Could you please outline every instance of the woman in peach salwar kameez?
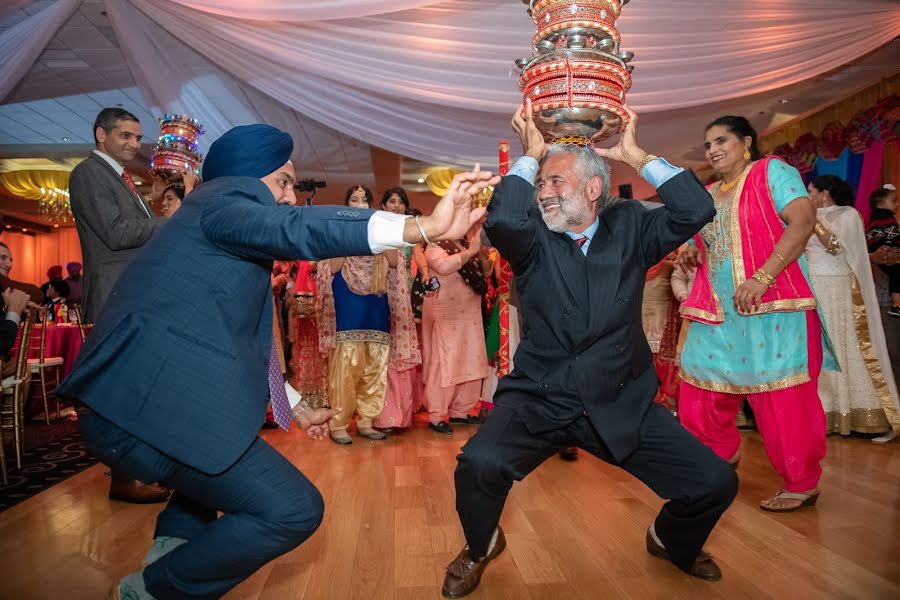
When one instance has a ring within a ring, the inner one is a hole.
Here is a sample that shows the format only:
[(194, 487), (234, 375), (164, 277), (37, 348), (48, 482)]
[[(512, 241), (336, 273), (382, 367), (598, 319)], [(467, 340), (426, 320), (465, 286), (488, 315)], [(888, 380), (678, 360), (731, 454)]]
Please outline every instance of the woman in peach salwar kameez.
[(455, 423), (477, 423), (478, 419), (468, 414), (480, 399), (483, 378), (487, 376), (488, 371), (481, 303), (481, 296), (487, 287), (478, 260), (480, 246), (480, 230), (469, 234), (465, 240), (429, 244), (425, 252), (431, 275), (438, 278), (441, 287), (436, 291), (427, 293), (424, 300), (422, 326), (425, 380), (425, 401), (429, 414), (430, 428), (438, 433), (451, 434), (452, 430), (445, 419)]

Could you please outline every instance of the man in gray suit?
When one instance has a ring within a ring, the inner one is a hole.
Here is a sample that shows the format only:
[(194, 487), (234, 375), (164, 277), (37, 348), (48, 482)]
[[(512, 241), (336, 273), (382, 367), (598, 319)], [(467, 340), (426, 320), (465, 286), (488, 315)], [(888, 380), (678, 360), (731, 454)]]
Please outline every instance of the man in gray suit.
[[(96, 149), (71, 172), (69, 184), (70, 201), (81, 245), (84, 265), (83, 303), (85, 321), (92, 323), (99, 314), (120, 274), (136, 253), (153, 235), (165, 220), (156, 217), (139, 193), (124, 165), (136, 156), (140, 149), (142, 134), (137, 116), (121, 108), (105, 108), (98, 114), (94, 126)], [(168, 491), (153, 484), (143, 484), (112, 469), (109, 495), (111, 499), (136, 503), (164, 502), (170, 496)]]
[(98, 114), (94, 127), (96, 148), (88, 158), (75, 167), (70, 176), (70, 200), (81, 244), (84, 263), (84, 298), (85, 320), (93, 323), (124, 268), (136, 253), (153, 235), (164, 220), (155, 216), (140, 194), (124, 165), (135, 157), (140, 150), (142, 137), (141, 127), (137, 117), (122, 108), (105, 108)]

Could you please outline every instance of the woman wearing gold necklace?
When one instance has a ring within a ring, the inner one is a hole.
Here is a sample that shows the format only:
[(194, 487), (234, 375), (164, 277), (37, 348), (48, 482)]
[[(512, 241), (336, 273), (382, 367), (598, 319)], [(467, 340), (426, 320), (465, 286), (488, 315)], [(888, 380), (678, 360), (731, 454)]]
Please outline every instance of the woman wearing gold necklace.
[(750, 400), (769, 460), (784, 481), (782, 489), (760, 504), (765, 511), (786, 512), (814, 505), (819, 495), (820, 463), (825, 454), (825, 418), (816, 388), (820, 369), (834, 369), (834, 359), (821, 326), (803, 252), (816, 224), (816, 213), (798, 171), (775, 157), (761, 158), (756, 144), (757, 134), (745, 118), (725, 116), (707, 126), (705, 138), (706, 156), (721, 181), (708, 187), (718, 208), (716, 218), (697, 235), (681, 260), (688, 266), (698, 265), (696, 280), (680, 311), (690, 324), (681, 358), (682, 381), (679, 400), (679, 416), (684, 426), (737, 469), (742, 441), (734, 420), (743, 398)]

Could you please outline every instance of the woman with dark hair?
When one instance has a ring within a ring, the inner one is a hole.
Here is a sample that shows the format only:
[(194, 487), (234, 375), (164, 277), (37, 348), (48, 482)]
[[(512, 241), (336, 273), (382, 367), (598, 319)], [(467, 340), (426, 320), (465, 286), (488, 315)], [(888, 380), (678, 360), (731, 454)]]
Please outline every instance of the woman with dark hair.
[(381, 205), (382, 210), (399, 214), (407, 214), (410, 208), (408, 196), (404, 188), (400, 187), (395, 187), (387, 190), (382, 194)]
[[(329, 259), (318, 262), (316, 303), (319, 320), (319, 342), (321, 352), (329, 356), (327, 376), (328, 398), (333, 408), (339, 411), (329, 422), (332, 440), (341, 445), (353, 443), (347, 431), (354, 414), (358, 411), (357, 434), (373, 440), (385, 439), (385, 434), (373, 428), (374, 421), (383, 410), (389, 366), (398, 371), (410, 369), (421, 362), (413, 324), (407, 275), (395, 250), (376, 256), (361, 256)], [(349, 188), (345, 196), (345, 204), (351, 208), (366, 209), (371, 207), (372, 193), (368, 188), (359, 185)]]
[(185, 196), (185, 189), (180, 186), (168, 186), (162, 194), (161, 205), (163, 216), (169, 218), (173, 216), (180, 207), (181, 203)]
[[(393, 365), (388, 367), (384, 408), (374, 422), (376, 428), (386, 431), (408, 428), (411, 424), (414, 411), (418, 402), (415, 384), (416, 364), (407, 364), (399, 368)], [(409, 200), (406, 192), (401, 186), (385, 190), (381, 200), (381, 209), (389, 212), (404, 215), (409, 211)], [(411, 272), (413, 247), (409, 246), (400, 250), (397, 257), (400, 262), (396, 268), (406, 274), (407, 284), (411, 286), (413, 279)], [(420, 349), (416, 331), (414, 327), (408, 336), (415, 348)]]
[[(680, 310), (690, 322), (680, 362), (682, 381), (679, 396), (679, 416), (683, 425), (724, 459), (738, 466), (741, 439), (734, 420), (743, 399), (748, 397), (770, 462), (785, 482), (782, 489), (760, 504), (765, 511), (785, 512), (814, 505), (819, 495), (820, 463), (825, 454), (825, 419), (816, 384), (823, 362), (823, 332), (803, 253), (816, 222), (815, 209), (797, 170), (775, 157), (761, 158), (757, 145), (757, 133), (744, 117), (723, 116), (705, 128), (706, 157), (721, 180), (708, 188), (715, 202), (718, 213), (683, 252), (681, 260), (687, 267), (698, 266), (694, 283)], [(825, 343), (824, 368), (835, 368), (829, 345)]]
[(900, 429), (900, 406), (896, 384), (893, 376), (866, 244), (866, 238), (861, 217), (853, 207), (854, 191), (850, 184), (833, 175), (821, 175), (808, 185), (809, 196), (816, 206), (818, 222), (806, 248), (810, 274), (817, 298), (841, 368), (840, 372), (822, 372), (818, 384), (818, 390), (826, 416), (827, 432), (848, 435), (853, 431), (864, 433), (888, 433), (873, 440), (877, 442), (889, 442)]

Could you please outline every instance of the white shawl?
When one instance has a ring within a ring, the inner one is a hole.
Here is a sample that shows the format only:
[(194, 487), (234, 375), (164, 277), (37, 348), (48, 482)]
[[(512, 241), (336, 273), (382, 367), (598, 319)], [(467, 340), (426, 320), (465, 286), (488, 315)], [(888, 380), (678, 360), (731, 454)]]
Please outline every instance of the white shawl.
[[(895, 412), (894, 418), (888, 417), (895, 429), (895, 434), (899, 434), (897, 418), (900, 413), (900, 398), (893, 374), (881, 317), (881, 312), (875, 288), (862, 219), (854, 208), (842, 206), (832, 206), (817, 209), (817, 215), (838, 238), (843, 255), (855, 277), (857, 290), (853, 290), (856, 327), (861, 351), (874, 386), (879, 396), (888, 396)], [(878, 365), (873, 364), (872, 355), (877, 359)], [(883, 406), (888, 398), (883, 397)], [(860, 296), (864, 302), (858, 302)]]

